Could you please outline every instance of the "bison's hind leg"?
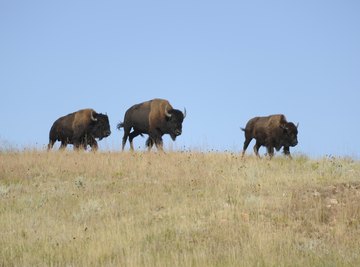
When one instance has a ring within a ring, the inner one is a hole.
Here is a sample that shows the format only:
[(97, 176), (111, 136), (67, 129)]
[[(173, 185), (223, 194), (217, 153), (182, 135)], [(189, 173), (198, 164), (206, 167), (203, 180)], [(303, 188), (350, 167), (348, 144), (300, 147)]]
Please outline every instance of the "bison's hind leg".
[(122, 139), (122, 151), (124, 151), (124, 148), (128, 137), (131, 129), (131, 127), (124, 127), (124, 135)]
[(54, 144), (56, 141), (54, 140), (49, 140), (49, 144), (48, 145), (47, 150), (51, 150), (53, 148)]
[(259, 150), (261, 146), (261, 142), (260, 144), (257, 140), (256, 143), (253, 148), (255, 155), (259, 158), (260, 158), (259, 151)]
[(246, 139), (243, 146), (242, 157), (244, 156), (246, 150), (252, 139), (253, 138), (246, 138)]
[(242, 157), (244, 156), (246, 150), (253, 138), (252, 131), (253, 130), (245, 128), (241, 128), (242, 131), (244, 131), (245, 139), (243, 146)]
[(133, 139), (137, 136), (141, 134), (142, 133), (134, 129), (133, 132), (132, 131), (129, 135), (130, 148), (133, 152), (134, 149), (133, 144)]
[(59, 150), (64, 150), (66, 147), (67, 146), (67, 142), (61, 141), (61, 146), (60, 144)]

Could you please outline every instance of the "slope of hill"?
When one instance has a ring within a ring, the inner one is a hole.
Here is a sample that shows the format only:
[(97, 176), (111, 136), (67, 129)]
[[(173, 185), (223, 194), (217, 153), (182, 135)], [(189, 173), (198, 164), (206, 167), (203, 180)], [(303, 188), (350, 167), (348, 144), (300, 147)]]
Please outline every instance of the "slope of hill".
[(0, 152), (0, 266), (7, 266), (114, 266), (360, 266), (360, 162), (347, 158), (326, 157), (318, 160), (311, 160), (304, 156), (298, 156), (291, 160), (281, 157), (271, 160), (248, 157), (242, 160), (238, 154), (222, 153), (172, 152), (164, 154), (158, 153), (92, 153), (28, 151), (14, 152)]

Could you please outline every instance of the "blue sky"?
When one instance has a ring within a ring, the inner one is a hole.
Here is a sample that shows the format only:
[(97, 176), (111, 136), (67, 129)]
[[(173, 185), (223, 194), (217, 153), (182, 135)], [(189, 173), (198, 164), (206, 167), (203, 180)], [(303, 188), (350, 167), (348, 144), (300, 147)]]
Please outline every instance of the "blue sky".
[[(175, 108), (187, 110), (187, 117), (184, 122), (182, 134), (174, 144), (168, 136), (163, 139), (166, 148), (241, 151), (245, 136), (240, 130), (251, 117), (279, 113), (285, 114), (288, 120), (299, 124), (299, 144), (291, 151), (315, 157), (330, 155), (360, 157), (360, 106), (360, 1), (354, 1), (159, 1), (0, 1), (0, 80), (2, 125), (0, 129), (0, 145), (20, 148), (29, 147), (43, 148), (48, 142), (48, 132), (53, 122), (59, 117), (88, 106), (109, 115), (113, 135), (99, 142), (101, 149), (119, 150), (123, 131), (116, 130), (116, 124), (121, 121), (127, 108), (134, 104), (158, 97), (168, 99)], [(137, 137), (134, 146), (144, 149), (145, 138)], [(252, 142), (247, 153), (252, 153)]]

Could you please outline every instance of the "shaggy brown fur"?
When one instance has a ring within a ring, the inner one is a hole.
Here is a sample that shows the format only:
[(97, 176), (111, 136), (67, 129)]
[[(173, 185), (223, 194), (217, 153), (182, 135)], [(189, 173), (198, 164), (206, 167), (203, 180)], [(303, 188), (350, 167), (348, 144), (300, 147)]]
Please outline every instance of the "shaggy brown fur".
[(95, 138), (99, 138), (100, 140), (105, 137), (109, 136), (111, 132), (108, 117), (107, 115), (101, 114), (92, 109), (84, 109), (76, 112), (71, 113), (56, 120), (52, 126), (49, 135), (49, 140), (48, 149), (51, 149), (56, 141), (60, 141), (61, 143), (60, 149), (64, 149), (68, 144), (73, 144), (75, 149), (82, 148), (86, 149), (87, 145), (89, 145), (95, 150), (99, 147)]
[(290, 157), (290, 146), (296, 146), (298, 142), (297, 137), (298, 131), (296, 126), (291, 122), (288, 122), (283, 114), (278, 114), (265, 117), (257, 117), (250, 119), (246, 125), (245, 130), (243, 127), (242, 129), (245, 133), (245, 140), (242, 153), (243, 157), (249, 144), (253, 138), (256, 140), (256, 145), (255, 143), (254, 150), (255, 154), (259, 157), (258, 151), (261, 146), (265, 146), (270, 157), (271, 158), (274, 154), (274, 147), (278, 152), (284, 146), (284, 154)]
[[(162, 151), (163, 142), (161, 137), (165, 134), (169, 134), (174, 141), (182, 132), (182, 124), (185, 114), (178, 110), (173, 108), (169, 102), (169, 101), (162, 99), (155, 99), (131, 106), (125, 114), (123, 123), (119, 123), (117, 129), (124, 128), (124, 134), (122, 142), (122, 149), (123, 151), (128, 137), (130, 144), (130, 149), (134, 150), (132, 141), (137, 135), (147, 134), (150, 136), (146, 142), (149, 151), (154, 143), (158, 149)], [(132, 128), (133, 132), (130, 132)]]

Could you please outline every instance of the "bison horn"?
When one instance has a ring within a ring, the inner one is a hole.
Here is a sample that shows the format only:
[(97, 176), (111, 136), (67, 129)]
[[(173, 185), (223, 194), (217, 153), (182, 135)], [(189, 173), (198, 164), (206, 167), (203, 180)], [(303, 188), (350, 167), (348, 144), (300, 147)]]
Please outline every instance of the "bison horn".
[(91, 112), (91, 120), (93, 121), (97, 121), (97, 117), (96, 119), (93, 115), (93, 112)]
[(172, 115), (169, 113), (168, 114), (167, 107), (166, 105), (165, 110), (165, 115), (170, 118), (171, 118)]
[(300, 123), (297, 123), (296, 128), (298, 128), (299, 124)]
[(186, 108), (184, 108), (183, 117), (184, 119), (186, 116)]

